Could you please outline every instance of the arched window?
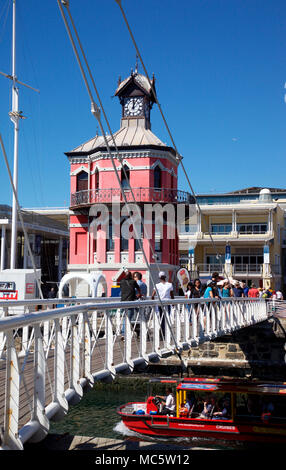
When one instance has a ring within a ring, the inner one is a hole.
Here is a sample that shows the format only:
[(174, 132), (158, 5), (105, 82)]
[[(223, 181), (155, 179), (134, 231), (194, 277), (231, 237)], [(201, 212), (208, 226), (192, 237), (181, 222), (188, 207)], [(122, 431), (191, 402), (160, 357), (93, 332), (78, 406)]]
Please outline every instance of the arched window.
[(94, 189), (97, 189), (95, 190), (99, 189), (99, 172), (97, 168), (95, 171), (95, 182)]
[(88, 173), (84, 171), (81, 171), (77, 176), (77, 186), (76, 190), (79, 191), (87, 190), (88, 188)]
[(154, 188), (159, 189), (161, 189), (161, 170), (159, 166), (156, 166), (154, 170)]
[(120, 226), (120, 235), (121, 233), (120, 240), (120, 251), (128, 251), (129, 247), (129, 238), (123, 235), (122, 229), (122, 225), (125, 221), (127, 217), (127, 216), (122, 218)]
[(128, 166), (126, 165), (125, 164), (121, 171), (121, 182), (123, 189), (127, 189), (130, 188), (130, 171)]

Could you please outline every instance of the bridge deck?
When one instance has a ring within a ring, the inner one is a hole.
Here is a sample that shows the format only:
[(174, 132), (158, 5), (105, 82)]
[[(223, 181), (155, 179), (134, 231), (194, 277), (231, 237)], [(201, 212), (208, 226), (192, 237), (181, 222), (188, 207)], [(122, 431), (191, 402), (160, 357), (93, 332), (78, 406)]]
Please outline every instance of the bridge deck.
[[(20, 394), (19, 419), (19, 429), (28, 422), (31, 417), (34, 382), (34, 363), (33, 352), (31, 352), (28, 358), (25, 359), (24, 373), (21, 375)], [(45, 386), (46, 390), (46, 406), (52, 401), (54, 377), (54, 349), (50, 349), (46, 364), (46, 382)], [(102, 364), (102, 357), (104, 357), (104, 337), (98, 341), (101, 342), (96, 350), (91, 359), (91, 369), (93, 374), (99, 372), (103, 369)], [(122, 362), (124, 343), (119, 336), (114, 345), (114, 366), (118, 365)], [(0, 426), (4, 426), (4, 415), (5, 393), (5, 387), (0, 387)], [(6, 368), (6, 361), (2, 360), (0, 364), (0, 383), (5, 384)], [(132, 357), (139, 356), (138, 349), (138, 344), (135, 339), (132, 343)], [(69, 380), (68, 371), (69, 367), (65, 367), (65, 376), (64, 381), (65, 385), (65, 389), (69, 388)], [(66, 348), (66, 361), (70, 361), (70, 350)], [(19, 360), (19, 365), (20, 371), (23, 366), (24, 360), (23, 358)], [(100, 347), (102, 350), (102, 355), (100, 358), (99, 351)], [(150, 341), (148, 350), (152, 350)]]

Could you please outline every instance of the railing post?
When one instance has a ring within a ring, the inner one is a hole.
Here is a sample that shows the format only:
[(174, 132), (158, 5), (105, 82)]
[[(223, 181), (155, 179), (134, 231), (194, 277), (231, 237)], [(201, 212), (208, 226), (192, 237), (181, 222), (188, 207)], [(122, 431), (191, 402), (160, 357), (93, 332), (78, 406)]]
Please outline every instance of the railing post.
[(93, 386), (94, 382), (94, 379), (91, 372), (91, 339), (92, 331), (90, 327), (88, 312), (83, 313), (83, 327), (84, 341), (83, 362), (84, 362), (83, 367), (83, 373), (84, 377), (88, 380), (89, 384), (89, 386)]
[(148, 359), (147, 350), (147, 317), (148, 307), (142, 308), (142, 306), (139, 310), (140, 326), (140, 353), (141, 357), (147, 360)]
[(78, 403), (81, 399), (83, 395), (83, 391), (80, 382), (80, 342), (79, 337), (78, 328), (76, 324), (76, 320), (75, 315), (71, 315), (71, 350), (70, 355), (71, 353), (70, 377), (70, 387), (74, 392), (73, 396), (70, 403), (74, 404)]
[(175, 321), (175, 333), (176, 341), (177, 345), (180, 345), (181, 341), (181, 321), (180, 306), (178, 305), (176, 305), (172, 308), (174, 309)]
[(34, 389), (33, 406), (32, 421), (37, 421), (39, 428), (33, 435), (30, 439), (30, 442), (38, 442), (45, 438), (48, 433), (49, 427), (49, 421), (45, 414), (45, 396), (46, 398), (45, 382), (46, 362), (43, 344), (43, 340), (41, 332), (40, 325), (36, 324), (34, 328)]
[[(132, 359), (131, 360), (132, 352), (131, 354), (132, 334), (132, 328), (131, 321), (127, 313), (128, 313), (128, 309), (124, 309), (125, 321), (125, 331), (124, 352), (124, 361), (133, 369), (134, 365)], [(134, 315), (135, 313), (135, 308), (134, 310)]]
[(53, 420), (60, 420), (67, 414), (68, 410), (68, 403), (64, 394), (65, 388), (65, 356), (63, 336), (61, 330), (60, 325), (60, 321), (57, 319), (54, 320), (55, 330), (55, 341), (54, 374), (54, 392), (53, 401), (59, 404), (60, 410), (53, 416)]
[(192, 339), (196, 342), (198, 342), (198, 318), (200, 314), (201, 307), (200, 303), (192, 305), (191, 308), (192, 328)]
[(115, 371), (113, 361), (113, 335), (112, 316), (111, 311), (106, 310), (104, 314), (105, 316), (105, 369), (109, 371), (112, 376), (115, 376)]
[(216, 336), (218, 331), (218, 321), (219, 323), (218, 313), (217, 304), (213, 302), (211, 302), (210, 308), (211, 324), (211, 328), (210, 335), (212, 336)]
[[(5, 336), (4, 332), (0, 332), (0, 357), (1, 359), (4, 355), (4, 351), (6, 340), (6, 334)], [(8, 307), (3, 307), (3, 312), (2, 317), (7, 317), (8, 315)]]
[(183, 304), (184, 325), (184, 342), (187, 344), (191, 343), (190, 342), (190, 320), (189, 315), (190, 311), (189, 310), (191, 306), (191, 304)]
[(152, 307), (153, 313), (153, 346), (154, 352), (158, 354), (158, 355), (162, 354), (160, 352), (160, 314), (159, 310), (155, 307)]
[(206, 318), (205, 325), (204, 329), (203, 336), (208, 337), (210, 338), (211, 336), (212, 315), (212, 304), (211, 302), (207, 302), (206, 304), (205, 302), (205, 310)]
[(18, 435), (19, 415), (20, 380), (18, 361), (17, 354), (15, 348), (13, 336), (13, 330), (6, 332), (7, 351), (6, 368), (6, 388), (4, 414), (4, 432), (3, 441), (1, 444), (2, 449), (17, 450), (23, 450), (23, 445)]
[[(162, 322), (164, 322), (165, 328), (164, 341), (164, 345), (167, 349), (171, 349), (171, 333), (172, 323), (173, 311), (172, 313), (171, 311), (169, 315), (169, 310), (170, 307), (166, 305), (161, 315), (162, 315), (161, 324), (162, 326)], [(168, 317), (166, 320), (166, 316), (168, 315)]]

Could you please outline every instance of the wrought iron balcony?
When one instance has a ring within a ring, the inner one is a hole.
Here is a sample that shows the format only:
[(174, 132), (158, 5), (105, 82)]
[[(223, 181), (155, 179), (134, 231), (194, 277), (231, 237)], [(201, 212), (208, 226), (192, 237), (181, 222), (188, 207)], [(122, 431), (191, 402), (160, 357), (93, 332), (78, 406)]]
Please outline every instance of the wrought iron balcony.
[[(132, 192), (129, 188), (124, 189), (124, 192), (127, 202), (138, 202), (168, 203), (172, 203), (177, 204), (179, 203), (192, 204), (196, 203), (194, 197), (189, 193), (175, 189), (163, 188), (159, 189), (150, 187), (144, 188), (132, 188)], [(124, 203), (125, 201), (120, 189), (114, 188), (112, 189), (97, 189), (83, 190), (76, 192), (71, 195), (71, 208), (87, 206), (98, 203), (115, 203), (119, 202)]]

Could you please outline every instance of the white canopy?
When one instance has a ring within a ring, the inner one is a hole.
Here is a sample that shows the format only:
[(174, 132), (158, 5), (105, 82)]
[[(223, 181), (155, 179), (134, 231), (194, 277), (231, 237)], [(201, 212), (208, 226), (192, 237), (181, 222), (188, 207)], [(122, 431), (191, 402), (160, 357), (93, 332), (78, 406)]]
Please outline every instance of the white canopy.
[(102, 296), (103, 292), (106, 297), (107, 291), (107, 285), (106, 280), (104, 276), (101, 272), (93, 272), (89, 273), (83, 272), (77, 272), (65, 274), (61, 280), (59, 287), (58, 296), (59, 298), (63, 298), (63, 289), (66, 284), (72, 283), (72, 281), (77, 280), (85, 281), (89, 285), (92, 297)]

